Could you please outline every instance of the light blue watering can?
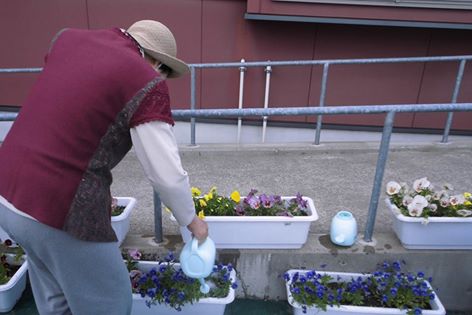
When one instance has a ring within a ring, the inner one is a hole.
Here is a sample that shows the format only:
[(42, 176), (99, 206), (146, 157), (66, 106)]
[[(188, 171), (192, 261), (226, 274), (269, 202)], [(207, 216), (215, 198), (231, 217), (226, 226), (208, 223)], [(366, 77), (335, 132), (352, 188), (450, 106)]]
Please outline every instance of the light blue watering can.
[(330, 233), (330, 237), (332, 242), (338, 245), (343, 246), (349, 246), (353, 245), (356, 239), (357, 235), (357, 224), (355, 219), (351, 212), (343, 210), (338, 212), (332, 220), (331, 224)]
[(182, 270), (187, 277), (199, 279), (201, 285), (200, 287), (200, 291), (205, 294), (210, 291), (210, 286), (203, 280), (212, 273), (215, 262), (216, 249), (214, 241), (207, 237), (203, 243), (199, 245), (197, 240), (194, 236), (190, 241), (186, 243), (181, 252), (180, 257), (180, 262)]

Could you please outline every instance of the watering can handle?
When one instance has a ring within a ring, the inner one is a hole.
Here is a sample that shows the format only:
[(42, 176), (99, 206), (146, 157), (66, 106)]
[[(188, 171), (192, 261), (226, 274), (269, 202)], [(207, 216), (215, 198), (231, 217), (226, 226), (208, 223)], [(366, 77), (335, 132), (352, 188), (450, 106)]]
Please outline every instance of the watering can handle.
[(193, 237), (192, 240), (192, 254), (196, 253), (198, 249), (198, 239), (195, 237)]

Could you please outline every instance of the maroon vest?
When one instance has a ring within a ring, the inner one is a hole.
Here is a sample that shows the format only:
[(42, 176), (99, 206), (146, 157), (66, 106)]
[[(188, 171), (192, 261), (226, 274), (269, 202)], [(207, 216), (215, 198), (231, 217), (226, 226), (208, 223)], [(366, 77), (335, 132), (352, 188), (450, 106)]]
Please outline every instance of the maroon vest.
[(111, 170), (125, 155), (131, 147), (130, 126), (154, 120), (160, 120), (173, 124), (167, 87), (155, 71), (141, 56), (135, 42), (123, 34), (119, 29), (99, 30), (89, 30), (67, 29), (59, 35), (48, 55), (42, 72), (21, 109), (17, 118), (0, 149), (0, 194), (17, 208), (45, 224), (63, 230), (80, 239), (90, 241), (110, 241), (117, 240), (110, 221), (110, 186), (112, 182)]

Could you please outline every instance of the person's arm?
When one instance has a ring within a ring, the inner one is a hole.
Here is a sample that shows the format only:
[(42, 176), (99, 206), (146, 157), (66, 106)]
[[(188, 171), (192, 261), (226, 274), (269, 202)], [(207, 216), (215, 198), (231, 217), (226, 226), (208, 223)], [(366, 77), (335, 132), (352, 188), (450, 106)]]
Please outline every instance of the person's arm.
[(142, 165), (147, 176), (155, 190), (158, 192), (164, 204), (170, 208), (179, 225), (185, 226), (200, 240), (205, 239), (208, 235), (208, 228), (207, 224), (196, 216), (187, 173), (182, 166), (175, 138), (170, 125), (164, 122), (158, 121), (153, 121), (140, 124), (131, 129), (131, 135), (135, 151), (139, 161)]

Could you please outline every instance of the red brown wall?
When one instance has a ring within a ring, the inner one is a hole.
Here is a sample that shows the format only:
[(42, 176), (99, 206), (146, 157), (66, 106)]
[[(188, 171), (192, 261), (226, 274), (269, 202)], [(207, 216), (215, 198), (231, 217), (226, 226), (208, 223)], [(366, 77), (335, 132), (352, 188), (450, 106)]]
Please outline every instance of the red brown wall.
[[(244, 12), (280, 14), (280, 6), (294, 14), (300, 14), (300, 7), (264, 0), (109, 0), (18, 0), (14, 1), (0, 0), (0, 27), (4, 30), (0, 53), (0, 68), (41, 67), (51, 39), (57, 31), (65, 27), (97, 28), (119, 26), (125, 28), (138, 19), (154, 19), (162, 21), (171, 28), (178, 42), (178, 57), (191, 63), (234, 62), (243, 58), (247, 61), (403, 57), (447, 55), (472, 55), (472, 31), (417, 28), (345, 25), (249, 20), (244, 19)], [(327, 93), (325, 102), (326, 106), (369, 104), (435, 103), (450, 101), (458, 67), (458, 63), (424, 63), (357, 65), (334, 65), (330, 67)], [(297, 66), (293, 67), (273, 67), (269, 106), (317, 106), (319, 101), (322, 67)], [(238, 103), (239, 73), (237, 68), (225, 69), (205, 69), (197, 72), (197, 108), (236, 108)], [(20, 105), (38, 74), (2, 74), (0, 78), (0, 105)], [(263, 68), (248, 68), (246, 74), (244, 107), (263, 107), (265, 75)], [(400, 127), (427, 128), (444, 128), (446, 113), (428, 114), (402, 114), (397, 116), (395, 126)], [(190, 77), (169, 81), (173, 108), (190, 108)], [(324, 123), (383, 126), (383, 115), (348, 115), (344, 116), (324, 116)], [(408, 17), (413, 12), (424, 21), (429, 18), (466, 20), (471, 16), (463, 13), (451, 16), (451, 10), (425, 10), (403, 10), (399, 16)], [(472, 102), (472, 65), (469, 61), (463, 80), (458, 102)], [(342, 12), (336, 6), (339, 16), (376, 14), (386, 18), (385, 12), (395, 15), (396, 11), (380, 11), (370, 7), (344, 7)], [(472, 130), (472, 113), (455, 113), (452, 128), (460, 130)], [(286, 118), (274, 117), (273, 120), (293, 120), (311, 122), (316, 118)], [(334, 8), (317, 4), (318, 12), (328, 12), (318, 8)]]

